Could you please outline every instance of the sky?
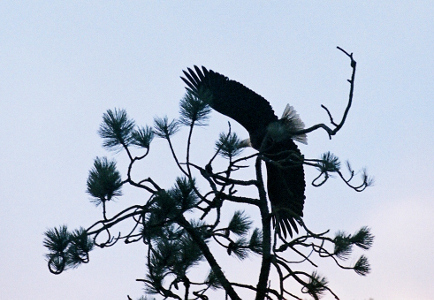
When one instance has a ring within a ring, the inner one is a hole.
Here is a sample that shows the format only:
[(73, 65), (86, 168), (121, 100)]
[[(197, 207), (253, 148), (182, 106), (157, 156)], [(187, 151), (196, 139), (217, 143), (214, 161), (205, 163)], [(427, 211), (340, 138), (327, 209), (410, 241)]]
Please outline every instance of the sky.
[[(87, 176), (96, 156), (115, 158), (123, 175), (127, 161), (124, 153), (106, 152), (97, 133), (103, 114), (107, 109), (124, 108), (139, 125), (152, 125), (154, 116), (178, 117), (178, 103), (185, 91), (181, 80), (182, 70), (195, 65), (203, 65), (242, 83), (266, 98), (279, 116), (288, 102), (294, 106), (307, 126), (328, 122), (327, 113), (320, 107), (323, 103), (337, 119), (341, 116), (347, 102), (351, 71), (349, 59), (335, 47), (339, 46), (354, 54), (357, 66), (353, 104), (344, 128), (330, 141), (325, 132), (318, 131), (308, 135), (309, 144), (299, 146), (305, 157), (316, 158), (330, 150), (358, 170), (365, 168), (375, 179), (375, 185), (362, 193), (356, 193), (336, 178), (319, 188), (307, 185), (304, 222), (314, 230), (346, 231), (351, 234), (363, 226), (369, 226), (375, 236), (373, 248), (366, 252), (372, 267), (372, 273), (364, 278), (327, 263), (318, 271), (329, 279), (331, 289), (343, 299), (434, 299), (434, 255), (434, 205), (433, 168), (434, 54), (434, 5), (429, 1), (227, 1), (0, 1), (0, 8), (0, 219), (0, 299), (126, 299), (126, 294), (137, 300), (143, 293), (143, 286), (134, 280), (145, 275), (145, 248), (141, 245), (117, 245), (109, 249), (94, 249), (90, 263), (56, 276), (49, 273), (44, 256), (43, 234), (47, 229), (64, 224), (70, 228), (87, 227), (100, 218), (101, 212), (90, 201), (86, 189)], [(138, 173), (151, 176), (169, 188), (177, 174), (173, 164), (163, 163), (169, 154), (165, 140), (153, 141), (149, 160)], [(208, 127), (198, 129), (193, 144), (197, 161), (204, 161), (219, 133), (227, 129), (227, 118), (213, 112)], [(109, 214), (145, 200), (145, 196), (125, 187), (123, 196), (107, 209)], [(315, 170), (306, 169), (308, 184), (316, 175)], [(243, 138), (248, 134), (234, 123), (233, 129)], [(186, 131), (175, 139), (182, 149)]]

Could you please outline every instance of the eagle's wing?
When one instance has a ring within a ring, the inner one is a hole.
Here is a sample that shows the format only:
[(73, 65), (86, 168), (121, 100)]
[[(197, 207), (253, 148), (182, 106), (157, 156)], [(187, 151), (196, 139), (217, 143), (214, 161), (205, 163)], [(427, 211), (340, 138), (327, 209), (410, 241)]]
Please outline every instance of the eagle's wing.
[(245, 128), (251, 134), (258, 130), (264, 129), (272, 122), (278, 119), (273, 110), (269, 102), (264, 98), (240, 83), (229, 79), (225, 76), (203, 67), (200, 70), (196, 65), (193, 70), (188, 67), (188, 72), (184, 70), (185, 78), (180, 78), (188, 85), (187, 89), (200, 99), (207, 103), (215, 110), (235, 120)]
[(267, 177), (267, 184), (268, 196), (271, 204), (273, 215), (273, 223), (278, 231), (280, 231), (286, 237), (288, 232), (292, 238), (293, 233), (292, 229), (298, 233), (297, 226), (295, 220), (300, 219), (303, 215), (303, 210), (305, 198), (305, 180), (301, 154), (298, 148), (292, 140), (288, 139), (281, 143), (274, 143), (264, 154), (270, 161), (266, 161)]

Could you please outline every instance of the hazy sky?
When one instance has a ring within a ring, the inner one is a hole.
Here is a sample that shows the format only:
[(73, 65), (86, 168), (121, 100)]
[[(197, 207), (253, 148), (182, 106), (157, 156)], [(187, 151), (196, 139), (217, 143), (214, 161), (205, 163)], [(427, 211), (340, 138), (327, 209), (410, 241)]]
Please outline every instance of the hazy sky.
[[(145, 249), (142, 245), (118, 245), (112, 248), (92, 251), (90, 263), (58, 276), (49, 273), (44, 259), (43, 232), (50, 227), (66, 224), (71, 228), (90, 225), (100, 217), (100, 210), (89, 202), (89, 195), (85, 193), (87, 175), (95, 157), (107, 155), (118, 159), (120, 170), (124, 174), (125, 154), (106, 153), (96, 132), (106, 109), (123, 108), (141, 125), (150, 124), (155, 116), (178, 117), (178, 100), (184, 95), (184, 84), (179, 78), (185, 68), (198, 64), (222, 73), (246, 85), (269, 100), (279, 116), (288, 102), (295, 107), (307, 126), (329, 121), (320, 105), (325, 104), (338, 119), (346, 106), (349, 85), (346, 81), (351, 74), (348, 58), (336, 49), (338, 45), (353, 53), (358, 63), (354, 101), (346, 125), (331, 142), (323, 131), (309, 134), (309, 146), (299, 146), (307, 157), (315, 158), (330, 149), (344, 161), (349, 159), (356, 170), (365, 167), (376, 180), (374, 186), (361, 193), (355, 193), (336, 178), (320, 189), (308, 185), (304, 220), (314, 230), (344, 230), (351, 233), (366, 225), (370, 226), (376, 238), (372, 249), (366, 253), (372, 265), (372, 273), (364, 278), (326, 263), (318, 272), (328, 277), (332, 289), (343, 299), (434, 299), (434, 238), (433, 138), (434, 86), (434, 7), (430, 1), (237, 1), (168, 1), (163, 2), (140, 1), (67, 1), (0, 1), (0, 229), (0, 299), (126, 299), (127, 293), (136, 300), (141, 294), (143, 286), (134, 279), (144, 277)], [(168, 154), (165, 142), (157, 139), (152, 146), (152, 161), (144, 165), (143, 174), (151, 175), (168, 187), (172, 186), (173, 166), (154, 162)], [(199, 129), (194, 152), (199, 156), (212, 145), (219, 132), (226, 130), (227, 119), (213, 112), (209, 127)], [(143, 201), (144, 197), (125, 188), (125, 196), (109, 207), (108, 213), (113, 213), (126, 206)], [(307, 181), (311, 181), (316, 175), (315, 170), (306, 170)], [(246, 138), (246, 131), (234, 125), (238, 134)], [(184, 135), (180, 133), (178, 142), (182, 143)]]

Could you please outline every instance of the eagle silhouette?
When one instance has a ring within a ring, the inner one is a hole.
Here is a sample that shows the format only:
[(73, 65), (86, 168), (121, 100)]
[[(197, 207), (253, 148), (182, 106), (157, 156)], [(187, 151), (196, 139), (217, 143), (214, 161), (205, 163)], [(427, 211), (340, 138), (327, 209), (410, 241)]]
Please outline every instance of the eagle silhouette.
[(218, 112), (235, 120), (248, 131), (250, 139), (245, 141), (263, 155), (267, 172), (267, 191), (272, 210), (272, 220), (277, 232), (281, 233), (286, 237), (288, 233), (292, 238), (294, 230), (298, 234), (296, 220), (302, 220), (305, 197), (305, 182), (303, 164), (303, 157), (294, 140), (307, 144), (306, 134), (299, 134), (300, 130), (304, 129), (304, 124), (292, 106), (287, 105), (280, 120), (275, 114), (269, 102), (264, 98), (240, 83), (230, 79), (223, 75), (203, 67), (194, 66), (194, 70), (190, 68), (183, 72), (185, 76), (181, 78), (187, 86), (187, 90)]

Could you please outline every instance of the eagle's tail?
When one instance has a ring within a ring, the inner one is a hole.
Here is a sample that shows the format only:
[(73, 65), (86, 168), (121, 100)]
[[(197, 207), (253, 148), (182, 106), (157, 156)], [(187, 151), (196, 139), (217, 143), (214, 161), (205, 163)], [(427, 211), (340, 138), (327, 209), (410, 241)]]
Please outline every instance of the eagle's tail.
[(302, 130), (305, 129), (305, 125), (303, 121), (301, 119), (299, 115), (293, 107), (288, 104), (287, 104), (282, 115), (281, 119), (284, 123), (287, 131), (291, 134), (291, 138), (301, 143), (306, 144), (307, 144), (307, 137), (305, 133), (301, 134), (297, 134), (297, 132)]

